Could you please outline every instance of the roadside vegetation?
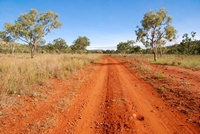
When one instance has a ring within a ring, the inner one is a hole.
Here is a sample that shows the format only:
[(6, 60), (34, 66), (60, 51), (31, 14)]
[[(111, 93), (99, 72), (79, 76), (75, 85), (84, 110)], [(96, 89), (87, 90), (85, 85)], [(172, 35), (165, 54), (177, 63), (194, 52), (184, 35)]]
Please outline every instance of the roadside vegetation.
[(14, 56), (10, 55), (0, 55), (0, 63), (1, 61), (0, 68), (0, 94), (26, 94), (26, 92), (31, 92), (30, 85), (42, 85), (45, 80), (50, 79), (67, 79), (74, 71), (78, 70), (100, 58), (100, 56), (98, 55), (77, 55), (59, 54), (61, 55), (54, 54), (36, 55), (33, 61), (27, 54), (18, 54)]
[[(196, 69), (200, 69), (200, 55), (178, 55), (180, 56), (172, 55), (166, 55), (162, 57), (158, 60), (154, 62), (151, 62), (155, 64), (170, 65), (175, 66), (179, 66), (187, 68)], [(169, 59), (171, 60), (168, 60)]]
[(159, 57), (157, 61), (152, 61), (152, 55), (150, 54), (127, 54), (122, 56), (126, 57), (133, 58), (142, 60), (144, 62), (148, 62), (148, 63), (164, 65), (177, 66), (188, 68), (195, 69), (200, 69), (200, 55), (180, 55), (166, 54), (161, 57), (157, 56)]

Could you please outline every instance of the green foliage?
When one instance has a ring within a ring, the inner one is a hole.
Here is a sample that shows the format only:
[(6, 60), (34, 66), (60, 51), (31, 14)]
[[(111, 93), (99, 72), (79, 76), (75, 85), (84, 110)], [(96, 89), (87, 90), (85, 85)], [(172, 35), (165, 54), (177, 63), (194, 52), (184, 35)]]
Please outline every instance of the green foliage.
[(116, 54), (116, 51), (114, 50), (105, 50), (104, 49), (103, 54)]
[(192, 40), (188, 42), (183, 41), (179, 44), (175, 44), (171, 46), (168, 46), (166, 47), (167, 49), (166, 53), (169, 54), (189, 54), (189, 55), (193, 54), (195, 55), (200, 54), (200, 40)]
[[(18, 44), (19, 43), (10, 42), (0, 41), (0, 53), (7, 54), (8, 54), (12, 53), (12, 55), (15, 50), (16, 53), (29, 53), (30, 51), (30, 49), (28, 45)], [(14, 47), (14, 51), (13, 50)]]
[(42, 38), (46, 35), (51, 32), (52, 29), (59, 28), (62, 24), (57, 20), (59, 16), (58, 14), (51, 12), (53, 11), (49, 11), (42, 13), (37, 13), (39, 12), (35, 9), (31, 9), (29, 13), (27, 13), (20, 15), (14, 24), (9, 23), (5, 23), (4, 28), (7, 35), (16, 40), (17, 39), (18, 39), (28, 44), (31, 48), (31, 56), (33, 59), (33, 53), (36, 47)]
[(97, 50), (87, 50), (87, 53), (94, 54), (103, 54), (103, 50), (99, 50), (101, 49)]
[(59, 50), (59, 52), (64, 52), (64, 50), (68, 48), (68, 46), (65, 40), (61, 38), (57, 38), (59, 39), (55, 39), (53, 42), (54, 48), (55, 49)]
[(0, 39), (5, 42), (6, 42), (6, 43), (10, 48), (9, 49), (11, 50), (9, 50), (13, 55), (14, 53), (14, 52), (16, 45), (15, 43), (12, 43), (16, 40), (13, 36), (12, 38), (12, 34), (11, 34), (7, 31), (0, 31)]
[(198, 51), (194, 52), (194, 49), (197, 49), (197, 51), (199, 47), (197, 46), (197, 48), (192, 47), (197, 45), (195, 45), (197, 43), (195, 39), (194, 38), (196, 34), (196, 32), (191, 32), (191, 37), (189, 37), (188, 33), (186, 33), (181, 37), (183, 38), (181, 44), (180, 45), (180, 49), (178, 49), (182, 52), (180, 53), (189, 54), (199, 53), (197, 52)]
[(43, 39), (42, 39), (38, 42), (38, 46), (42, 46), (46, 45), (46, 41)]
[(13, 41), (12, 36), (11, 36), (5, 31), (0, 31), (0, 39), (6, 42), (9, 42)]
[(141, 21), (142, 27), (143, 28), (141, 28), (137, 26), (137, 30), (135, 32), (137, 36), (137, 41), (138, 41), (142, 42), (145, 46), (146, 48), (150, 47), (153, 51), (154, 55), (154, 60), (157, 60), (157, 55), (156, 57), (157, 49), (158, 47), (162, 47), (167, 41), (171, 41), (176, 38), (176, 31), (174, 27), (170, 25), (172, 18), (171, 17), (167, 15), (167, 11), (165, 9), (161, 9), (156, 12), (152, 11), (151, 11), (145, 14), (143, 20)]
[(139, 47), (141, 46), (136, 46), (132, 45), (135, 44), (135, 41), (131, 40), (126, 41), (128, 42), (120, 42), (117, 46), (117, 52), (120, 53), (132, 53), (139, 52), (141, 48)]
[(141, 48), (142, 47), (135, 45), (137, 46), (132, 46), (131, 49), (130, 53), (136, 53), (140, 52)]
[(86, 47), (89, 46), (90, 46), (90, 42), (88, 38), (85, 36), (83, 37), (79, 36), (78, 39), (75, 40), (73, 45), (70, 47), (74, 52), (78, 52), (82, 53), (82, 52), (86, 51)]
[(131, 45), (127, 42), (120, 42), (117, 46), (117, 51), (120, 53), (129, 53), (130, 51)]
[[(200, 69), (200, 56), (198, 55), (178, 55), (180, 56), (174, 55), (166, 55), (164, 56), (156, 61), (157, 62), (152, 62), (155, 64), (169, 65), (176, 66), (180, 66), (188, 68), (199, 69)], [(171, 60), (168, 60), (169, 59)]]

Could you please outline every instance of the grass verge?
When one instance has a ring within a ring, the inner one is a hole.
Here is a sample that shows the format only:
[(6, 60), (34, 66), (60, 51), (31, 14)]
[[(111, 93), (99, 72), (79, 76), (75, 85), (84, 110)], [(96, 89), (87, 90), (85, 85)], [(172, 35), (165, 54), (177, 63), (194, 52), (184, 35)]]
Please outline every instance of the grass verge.
[[(200, 69), (200, 55), (163, 55), (161, 58), (158, 54), (158, 58), (157, 61), (153, 61), (153, 54), (125, 54), (121, 56), (125, 57), (130, 58), (140, 59), (140, 61), (147, 62), (155, 64), (168, 65), (175, 66), (179, 66), (187, 68), (196, 69)], [(120, 56), (118, 55), (113, 55), (116, 56)]]
[(37, 84), (41, 84), (47, 79), (55, 78), (58, 79), (65, 79), (74, 71), (80, 69), (89, 64), (100, 58), (100, 56), (99, 55), (95, 55), (65, 54), (59, 54), (61, 55), (54, 54), (36, 55), (33, 59), (29, 58), (29, 55), (19, 54), (21, 55), (10, 56), (12, 55), (0, 55), (0, 94), (24, 94), (27, 89), (28, 86)]

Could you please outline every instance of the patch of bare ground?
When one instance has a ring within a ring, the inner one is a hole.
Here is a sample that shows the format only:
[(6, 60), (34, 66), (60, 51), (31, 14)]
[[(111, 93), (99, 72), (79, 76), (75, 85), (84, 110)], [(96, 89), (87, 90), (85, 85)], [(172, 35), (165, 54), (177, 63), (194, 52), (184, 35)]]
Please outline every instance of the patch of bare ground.
[(189, 123), (194, 124), (198, 127), (200, 128), (200, 70), (195, 69), (191, 69), (173, 66), (163, 65), (159, 65), (151, 64), (142, 60), (134, 58), (121, 58), (119, 59), (125, 62), (126, 62), (128, 67), (132, 69), (137, 75), (139, 77), (154, 87), (157, 92), (161, 98), (168, 102), (168, 105), (174, 108), (182, 113), (186, 115), (185, 121)]

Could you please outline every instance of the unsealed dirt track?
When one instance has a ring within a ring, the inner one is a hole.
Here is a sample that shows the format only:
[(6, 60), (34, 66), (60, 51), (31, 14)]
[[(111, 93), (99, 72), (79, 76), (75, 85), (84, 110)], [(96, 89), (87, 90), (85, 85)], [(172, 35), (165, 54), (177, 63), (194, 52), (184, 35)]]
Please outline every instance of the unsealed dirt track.
[[(57, 103), (56, 99), (64, 98), (64, 91), (61, 91), (55, 95), (53, 95), (55, 100), (47, 101), (44, 103), (38, 104), (39, 109), (33, 110), (27, 114), (28, 118), (20, 119), (20, 116), (14, 120), (10, 120), (11, 125), (6, 125), (0, 129), (0, 133), (35, 133), (68, 134), (115, 134), (119, 133), (124, 134), (141, 133), (158, 134), (189, 134), (187, 133), (195, 134), (199, 133), (199, 128), (191, 124), (186, 122), (186, 116), (175, 109), (167, 105), (158, 95), (152, 87), (144, 81), (136, 77), (135, 74), (125, 67), (123, 63), (112, 57), (104, 57), (102, 61), (91, 66), (94, 70), (87, 73), (89, 74), (86, 80), (79, 84), (70, 84), (70, 88), (75, 88), (75, 85), (77, 90), (73, 91), (78, 95), (71, 97), (70, 105), (64, 106), (58, 105), (59, 109), (64, 109), (64, 112), (51, 107)], [(33, 124), (34, 120), (38, 121), (51, 116), (56, 117), (56, 123), (53, 125), (48, 127), (44, 130), (39, 131), (30, 130), (30, 124)], [(68, 88), (65, 88), (66, 92), (68, 92)], [(18, 124), (20, 120), (23, 124)], [(68, 82), (72, 83), (73, 79)], [(5, 118), (1, 118), (0, 120), (7, 119)]]

